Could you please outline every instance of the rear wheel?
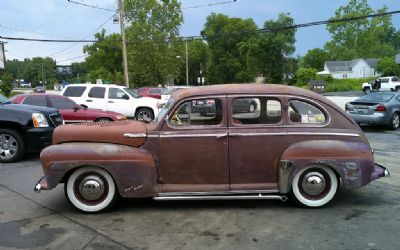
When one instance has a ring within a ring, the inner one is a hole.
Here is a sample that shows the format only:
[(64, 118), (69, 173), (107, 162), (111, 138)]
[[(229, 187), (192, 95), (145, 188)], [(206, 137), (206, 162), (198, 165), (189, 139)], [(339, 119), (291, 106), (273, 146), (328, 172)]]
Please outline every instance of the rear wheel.
[(5, 163), (13, 162), (17, 161), (21, 158), (22, 158), (25, 152), (25, 145), (23, 140), (21, 136), (17, 131), (10, 129), (0, 129), (0, 162)]
[(297, 204), (304, 207), (320, 207), (326, 205), (335, 195), (338, 188), (338, 180), (333, 170), (327, 166), (321, 165), (312, 165), (304, 168), (297, 172), (293, 179), (292, 184), (292, 197)]
[(149, 108), (139, 108), (136, 113), (136, 119), (142, 121), (140, 120), (145, 120), (147, 118), (153, 120), (154, 120), (154, 115), (153, 111)]
[(76, 170), (71, 174), (64, 186), (65, 195), (71, 204), (78, 209), (87, 213), (93, 213), (105, 211), (112, 206), (116, 199), (117, 195), (114, 180), (108, 172), (98, 167), (88, 166), (90, 167), (83, 167)]
[(400, 115), (397, 111), (396, 113), (394, 113), (389, 124), (389, 128), (393, 130), (395, 130), (399, 128), (400, 124)]

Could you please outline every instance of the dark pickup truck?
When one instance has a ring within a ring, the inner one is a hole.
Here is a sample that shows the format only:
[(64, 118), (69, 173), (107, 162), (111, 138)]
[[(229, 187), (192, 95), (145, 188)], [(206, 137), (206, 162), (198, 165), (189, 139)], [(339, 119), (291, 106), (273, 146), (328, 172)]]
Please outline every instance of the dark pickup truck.
[(51, 108), (19, 104), (15, 104), (11, 102), (6, 98), (0, 94), (0, 163), (15, 162), (22, 158), (26, 152), (37, 152), (51, 144), (53, 131), (55, 127), (64, 123), (62, 116), (58, 110)]

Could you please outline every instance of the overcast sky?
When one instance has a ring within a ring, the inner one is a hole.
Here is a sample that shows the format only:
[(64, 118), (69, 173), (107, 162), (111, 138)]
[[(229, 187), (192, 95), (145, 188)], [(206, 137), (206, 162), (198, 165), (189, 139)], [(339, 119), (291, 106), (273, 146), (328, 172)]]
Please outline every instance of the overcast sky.
[[(103, 27), (108, 31), (106, 33), (119, 32), (119, 26), (112, 21), (113, 12), (90, 8), (71, 3), (66, 0), (0, 0), (0, 36), (35, 38), (52, 39), (93, 39), (93, 35)], [(302, 23), (314, 21), (325, 20), (333, 16), (336, 8), (349, 2), (344, 0), (238, 0), (237, 2), (215, 6), (200, 8), (189, 8), (183, 10), (184, 18), (184, 23), (181, 28), (181, 36), (199, 35), (203, 27), (207, 16), (212, 12), (225, 14), (232, 17), (252, 18), (260, 28), (266, 20), (275, 19), (281, 12), (290, 13), (296, 23)], [(55, 59), (59, 65), (67, 65), (73, 62), (85, 60), (82, 50), (83, 44), (79, 43), (51, 43), (16, 41), (8, 41), (5, 46), (7, 59), (20, 59), (38, 56), (44, 57), (49, 56)], [(309, 49), (322, 46), (331, 38), (325, 26), (319, 26), (300, 29), (296, 32), (296, 54), (304, 55)], [(388, 6), (389, 11), (400, 10), (400, 0), (370, 0), (370, 5), (375, 9), (380, 8), (384, 5)], [(117, 0), (75, 0), (75, 1), (115, 10)], [(214, 3), (228, 2), (230, 0), (181, 0), (183, 8)], [(396, 28), (400, 30), (400, 14), (391, 17)]]

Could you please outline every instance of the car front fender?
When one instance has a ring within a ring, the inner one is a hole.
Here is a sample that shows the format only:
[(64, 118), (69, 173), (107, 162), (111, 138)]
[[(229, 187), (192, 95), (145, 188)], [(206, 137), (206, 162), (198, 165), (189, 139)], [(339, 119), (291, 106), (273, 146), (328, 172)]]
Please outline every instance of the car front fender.
[(47, 184), (47, 189), (52, 189), (58, 185), (58, 183), (66, 181), (68, 175), (78, 168), (85, 166), (96, 166), (102, 168), (111, 174), (121, 196), (126, 197), (152, 197), (158, 193), (156, 164), (152, 155), (148, 150), (129, 146), (104, 143), (71, 142), (50, 146), (43, 150), (41, 154), (41, 159), (44, 173)]

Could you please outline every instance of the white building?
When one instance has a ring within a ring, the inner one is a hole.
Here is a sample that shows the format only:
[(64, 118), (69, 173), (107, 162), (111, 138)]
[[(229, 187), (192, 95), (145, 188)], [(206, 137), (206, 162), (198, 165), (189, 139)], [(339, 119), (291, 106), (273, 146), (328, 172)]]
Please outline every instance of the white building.
[(324, 67), (324, 71), (319, 72), (316, 74), (321, 74), (330, 75), (334, 78), (338, 79), (353, 78), (358, 78), (377, 77), (381, 75), (376, 71), (376, 64), (381, 59), (363, 59), (359, 58), (361, 59), (357, 59), (349, 61), (326, 61)]

